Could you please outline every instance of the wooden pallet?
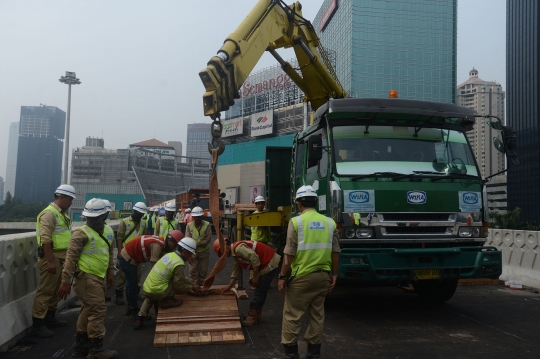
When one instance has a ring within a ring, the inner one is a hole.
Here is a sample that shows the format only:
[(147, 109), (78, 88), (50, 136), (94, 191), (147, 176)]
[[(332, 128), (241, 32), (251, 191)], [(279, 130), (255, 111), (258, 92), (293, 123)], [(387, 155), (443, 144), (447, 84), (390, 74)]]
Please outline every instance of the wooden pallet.
[[(231, 291), (229, 295), (211, 294), (206, 296), (176, 295), (176, 298), (180, 298), (184, 301), (181, 306), (164, 310), (160, 308), (157, 318), (154, 342), (154, 347), (217, 344), (245, 343), (245, 339), (241, 327), (236, 296)], [(215, 286), (210, 289), (218, 289), (224, 286)]]

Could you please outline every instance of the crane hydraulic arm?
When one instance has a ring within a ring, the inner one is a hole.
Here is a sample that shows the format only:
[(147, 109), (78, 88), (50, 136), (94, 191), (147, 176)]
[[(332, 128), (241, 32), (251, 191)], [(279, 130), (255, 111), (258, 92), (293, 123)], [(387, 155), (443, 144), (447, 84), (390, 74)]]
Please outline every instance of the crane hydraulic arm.
[[(281, 65), (283, 70), (305, 94), (305, 101), (309, 101), (314, 111), (330, 98), (346, 98), (346, 93), (339, 82), (311, 23), (302, 17), (301, 4), (297, 2), (288, 6), (281, 0), (259, 0), (258, 2), (238, 28), (227, 38), (215, 57), (211, 57), (207, 67), (198, 74), (207, 90), (203, 97), (204, 115), (209, 116), (216, 122), (220, 112), (229, 109), (240, 96), (238, 91), (265, 51), (270, 51)], [(279, 48), (290, 48), (294, 48), (301, 74), (279, 56), (275, 50)], [(211, 128), (214, 138), (219, 137), (215, 133), (221, 125)]]

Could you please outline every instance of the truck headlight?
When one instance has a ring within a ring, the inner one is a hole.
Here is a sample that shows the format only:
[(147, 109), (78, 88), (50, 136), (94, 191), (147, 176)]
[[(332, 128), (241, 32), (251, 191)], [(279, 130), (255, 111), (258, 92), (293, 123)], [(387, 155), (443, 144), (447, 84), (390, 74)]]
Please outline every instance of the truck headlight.
[(479, 237), (481, 232), (480, 227), (461, 227), (458, 233), (460, 237)]
[(361, 228), (356, 230), (356, 236), (359, 238), (368, 238), (372, 237), (372, 229), (370, 228)]
[(351, 228), (345, 230), (345, 234), (346, 238), (350, 239), (355, 238), (355, 230)]

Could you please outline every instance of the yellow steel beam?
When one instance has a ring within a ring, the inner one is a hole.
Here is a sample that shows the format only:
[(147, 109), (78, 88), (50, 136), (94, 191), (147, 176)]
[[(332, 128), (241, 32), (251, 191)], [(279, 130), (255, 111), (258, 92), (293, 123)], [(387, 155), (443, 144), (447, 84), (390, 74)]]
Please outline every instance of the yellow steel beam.
[(248, 214), (243, 215), (243, 226), (281, 226), (287, 223), (287, 216), (282, 212), (262, 212), (264, 213)]

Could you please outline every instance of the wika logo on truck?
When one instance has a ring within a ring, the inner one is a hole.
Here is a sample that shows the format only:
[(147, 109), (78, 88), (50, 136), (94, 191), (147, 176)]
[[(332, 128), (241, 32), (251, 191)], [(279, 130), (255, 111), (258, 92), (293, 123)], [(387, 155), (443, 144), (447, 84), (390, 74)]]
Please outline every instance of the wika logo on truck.
[(427, 200), (427, 196), (425, 192), (423, 191), (410, 191), (408, 192), (407, 193), (407, 202), (411, 204), (425, 204)]
[(464, 193), (463, 194), (463, 202), (466, 204), (476, 204), (479, 202), (479, 198), (477, 193), (471, 192), (466, 192)]
[(261, 117), (260, 116), (257, 120), (256, 119), (257, 123), (263, 123), (267, 121), (269, 119), (265, 116)]
[(369, 202), (370, 198), (369, 192), (365, 191), (355, 191), (349, 193), (349, 201), (353, 203), (365, 203)]

